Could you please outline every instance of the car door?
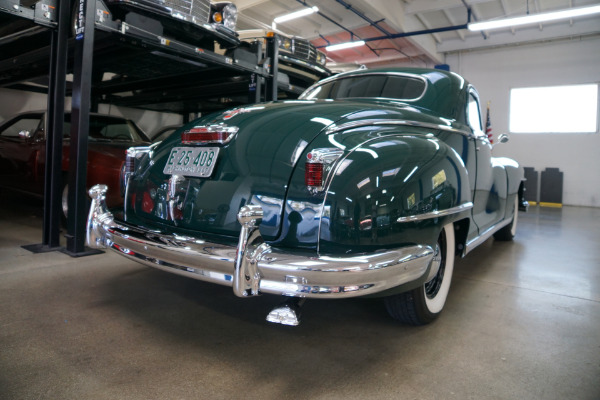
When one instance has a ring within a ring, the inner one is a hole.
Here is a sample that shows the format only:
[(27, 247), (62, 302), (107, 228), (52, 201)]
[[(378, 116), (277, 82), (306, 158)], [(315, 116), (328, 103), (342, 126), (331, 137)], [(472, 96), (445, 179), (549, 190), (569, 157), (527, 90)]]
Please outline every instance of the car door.
[(468, 122), (475, 136), (476, 162), (477, 170), (476, 168), (475, 186), (473, 202), (473, 219), (477, 226), (480, 235), (488, 229), (503, 219), (506, 199), (506, 174), (502, 165), (495, 163), (492, 154), (492, 146), (487, 136), (483, 131), (481, 108), (477, 92), (471, 87), (467, 107), (467, 112)]
[(45, 139), (43, 125), (43, 113), (28, 113), (17, 116), (0, 127), (0, 179), (3, 186), (38, 194), (43, 194), (45, 147)]

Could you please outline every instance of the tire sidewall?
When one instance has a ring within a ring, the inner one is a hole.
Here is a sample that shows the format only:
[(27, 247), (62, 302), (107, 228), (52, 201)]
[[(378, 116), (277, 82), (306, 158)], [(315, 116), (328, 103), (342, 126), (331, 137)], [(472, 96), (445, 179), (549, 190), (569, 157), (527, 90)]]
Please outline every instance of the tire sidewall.
[(444, 307), (450, 288), (454, 266), (454, 260), (455, 238), (453, 224), (448, 224), (443, 229), (445, 240), (445, 248), (443, 256), (443, 261), (445, 264), (444, 274), (441, 286), (436, 294), (433, 298), (429, 298), (426, 293), (424, 284), (419, 288), (415, 289), (415, 296), (417, 301), (417, 305), (420, 309), (421, 316), (428, 320), (433, 320), (440, 314)]

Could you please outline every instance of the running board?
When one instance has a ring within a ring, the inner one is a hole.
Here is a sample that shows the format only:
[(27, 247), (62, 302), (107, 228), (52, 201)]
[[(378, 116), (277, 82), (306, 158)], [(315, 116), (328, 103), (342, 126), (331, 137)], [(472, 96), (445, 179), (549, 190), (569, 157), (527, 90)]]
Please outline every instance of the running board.
[(480, 235), (467, 243), (463, 256), (464, 257), (471, 251), (491, 237), (496, 232), (512, 222), (512, 220), (505, 220), (489, 228)]

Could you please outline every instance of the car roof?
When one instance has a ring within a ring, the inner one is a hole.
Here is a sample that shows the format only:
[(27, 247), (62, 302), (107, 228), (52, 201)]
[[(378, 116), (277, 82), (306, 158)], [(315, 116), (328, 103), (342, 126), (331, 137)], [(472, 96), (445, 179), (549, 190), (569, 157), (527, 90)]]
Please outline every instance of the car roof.
[(458, 119), (463, 119), (463, 110), (457, 108), (457, 105), (464, 103), (463, 99), (468, 90), (474, 90), (470, 84), (461, 76), (456, 73), (439, 69), (406, 67), (388, 67), (384, 68), (369, 69), (363, 68), (338, 74), (322, 80), (315, 84), (315, 86), (328, 82), (339, 79), (364, 75), (404, 75), (413, 77), (417, 77), (426, 81), (427, 85), (424, 95), (417, 101), (410, 103), (435, 112), (441, 115)]

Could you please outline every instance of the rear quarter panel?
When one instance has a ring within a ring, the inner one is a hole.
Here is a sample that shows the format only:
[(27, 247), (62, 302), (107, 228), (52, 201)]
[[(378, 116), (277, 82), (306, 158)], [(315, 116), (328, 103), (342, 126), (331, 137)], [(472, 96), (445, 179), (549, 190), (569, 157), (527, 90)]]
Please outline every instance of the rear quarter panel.
[[(300, 163), (294, 176), (288, 197), (286, 215), (288, 236), (291, 231), (299, 240), (308, 243), (316, 240), (319, 252), (335, 254), (351, 252), (368, 252), (414, 244), (434, 245), (444, 224), (459, 218), (468, 218), (468, 213), (413, 222), (398, 222), (398, 218), (428, 213), (435, 210), (444, 210), (470, 201), (470, 189), (468, 177), (463, 161), (456, 151), (431, 132), (415, 128), (405, 131), (387, 127), (364, 127), (326, 136), (328, 147), (335, 144), (346, 152), (337, 162), (328, 180), (326, 191), (320, 197), (305, 197), (302, 204), (300, 191), (293, 186), (299, 185), (304, 173), (304, 164)], [(293, 209), (294, 203), (305, 205), (304, 210)], [(311, 147), (325, 147), (327, 143), (311, 143)]]

